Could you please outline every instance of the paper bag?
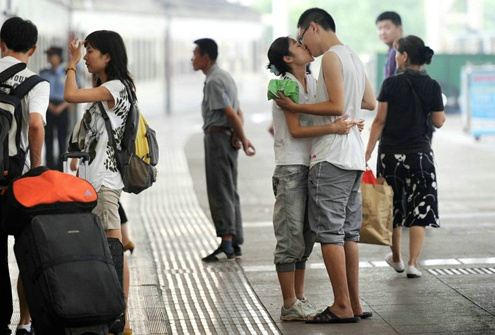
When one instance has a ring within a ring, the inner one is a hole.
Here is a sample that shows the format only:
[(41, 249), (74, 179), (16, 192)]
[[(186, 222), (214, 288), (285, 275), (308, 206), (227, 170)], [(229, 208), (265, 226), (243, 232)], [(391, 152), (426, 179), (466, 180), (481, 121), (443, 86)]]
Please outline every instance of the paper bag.
[[(392, 246), (393, 216), (393, 191), (383, 178), (376, 179), (374, 176), (370, 177), (371, 170), (367, 170), (364, 174), (368, 174), (366, 180), (373, 183), (361, 183), (362, 203), (362, 227), (360, 231), (360, 243)], [(373, 178), (376, 182), (376, 185), (373, 181)]]

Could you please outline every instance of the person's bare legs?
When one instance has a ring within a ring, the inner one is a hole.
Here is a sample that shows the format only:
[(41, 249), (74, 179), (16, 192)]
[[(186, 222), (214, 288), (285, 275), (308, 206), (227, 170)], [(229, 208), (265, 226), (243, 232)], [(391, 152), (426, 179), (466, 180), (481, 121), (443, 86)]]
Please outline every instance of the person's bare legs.
[(128, 234), (127, 223), (122, 223), (121, 226), (122, 239), (122, 243), (124, 246), (128, 244), (130, 241)]
[(19, 301), (20, 315), (20, 319), (18, 325), (27, 325), (31, 323), (31, 317), (24, 288), (22, 281), (21, 276), (19, 275), (17, 283), (17, 288)]
[(412, 265), (416, 267), (418, 266), (418, 260), (422, 247), (424, 240), (426, 230), (424, 226), (412, 226), (409, 233), (410, 241), (409, 246), (410, 254), (409, 258), (408, 265)]
[[(296, 269), (295, 271), (285, 272), (278, 271), (277, 273), (284, 301), (293, 299), (294, 298), (301, 300), (305, 298), (305, 282), (304, 284), (305, 276), (305, 269)], [(287, 308), (292, 306), (284, 306)]]
[(350, 300), (352, 309), (355, 316), (359, 316), (363, 314), (362, 307), (360, 302), (359, 291), (359, 248), (357, 242), (346, 241), (344, 245), (346, 265), (347, 279)]
[(339, 245), (331, 244), (321, 244), (321, 248), (324, 261), (330, 280), (334, 296), (334, 303), (330, 308), (332, 312), (341, 318), (352, 318), (354, 315), (351, 305), (349, 294), (349, 290), (347, 282), (346, 263), (346, 257), (344, 247)]
[(393, 255), (393, 262), (400, 262), (401, 260), (401, 247), (402, 231), (402, 227), (398, 226), (393, 229), (391, 250)]
[(294, 285), (295, 295), (297, 299), (301, 300), (305, 299), (305, 269), (298, 269), (296, 268), (294, 275)]
[(288, 308), (292, 307), (296, 300), (296, 295), (294, 287), (294, 271), (281, 272), (283, 271), (277, 271), (277, 274), (281, 289), (284, 302), (284, 308)]

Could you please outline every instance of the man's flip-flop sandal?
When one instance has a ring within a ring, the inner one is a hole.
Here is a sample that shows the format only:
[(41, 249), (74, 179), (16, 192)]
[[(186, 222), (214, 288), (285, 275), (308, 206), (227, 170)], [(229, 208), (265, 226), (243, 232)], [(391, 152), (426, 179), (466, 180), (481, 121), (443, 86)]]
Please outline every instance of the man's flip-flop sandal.
[(363, 312), (363, 314), (361, 315), (356, 316), (361, 318), (359, 319), (366, 319), (372, 317), (373, 313), (372, 315), (372, 312)]
[(332, 312), (331, 312), (329, 307), (327, 307), (324, 311), (320, 313), (315, 315), (312, 320), (307, 320), (304, 322), (309, 323), (315, 323), (319, 324), (324, 323), (354, 323), (359, 322), (360, 318), (359, 316), (355, 317), (347, 318), (341, 318), (336, 315)]

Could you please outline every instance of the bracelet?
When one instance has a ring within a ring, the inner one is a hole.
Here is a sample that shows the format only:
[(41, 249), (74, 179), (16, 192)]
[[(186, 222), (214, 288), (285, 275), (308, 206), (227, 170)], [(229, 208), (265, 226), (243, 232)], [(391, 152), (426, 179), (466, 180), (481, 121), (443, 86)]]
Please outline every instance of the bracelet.
[(65, 70), (65, 71), (67, 75), (68, 71), (72, 71), (70, 70), (74, 71), (75, 74), (77, 74), (77, 69), (73, 67), (67, 67)]

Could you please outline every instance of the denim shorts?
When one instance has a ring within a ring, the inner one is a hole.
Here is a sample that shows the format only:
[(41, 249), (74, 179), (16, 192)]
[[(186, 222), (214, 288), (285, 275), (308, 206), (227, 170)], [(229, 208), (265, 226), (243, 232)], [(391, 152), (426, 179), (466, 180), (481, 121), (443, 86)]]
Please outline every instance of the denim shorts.
[(343, 170), (327, 162), (321, 162), (312, 167), (309, 173), (309, 223), (312, 230), (316, 235), (316, 241), (325, 244), (331, 244), (344, 245), (344, 241), (359, 241), (359, 233), (362, 223), (362, 204), (361, 189), (362, 171), (354, 170)]
[(277, 242), (274, 254), (274, 262), (278, 271), (293, 271), (297, 268), (304, 268), (305, 261), (311, 253), (314, 244), (307, 218), (308, 180), (308, 175), (309, 167), (302, 165), (278, 165), (275, 169), (272, 181), (275, 198), (274, 212), (273, 219), (274, 231)]
[(122, 190), (115, 190), (102, 185), (100, 189), (97, 193), (98, 196), (97, 205), (92, 212), (97, 215), (100, 219), (104, 230), (110, 230), (121, 229), (121, 223), (119, 214), (118, 210), (119, 206), (119, 201)]

